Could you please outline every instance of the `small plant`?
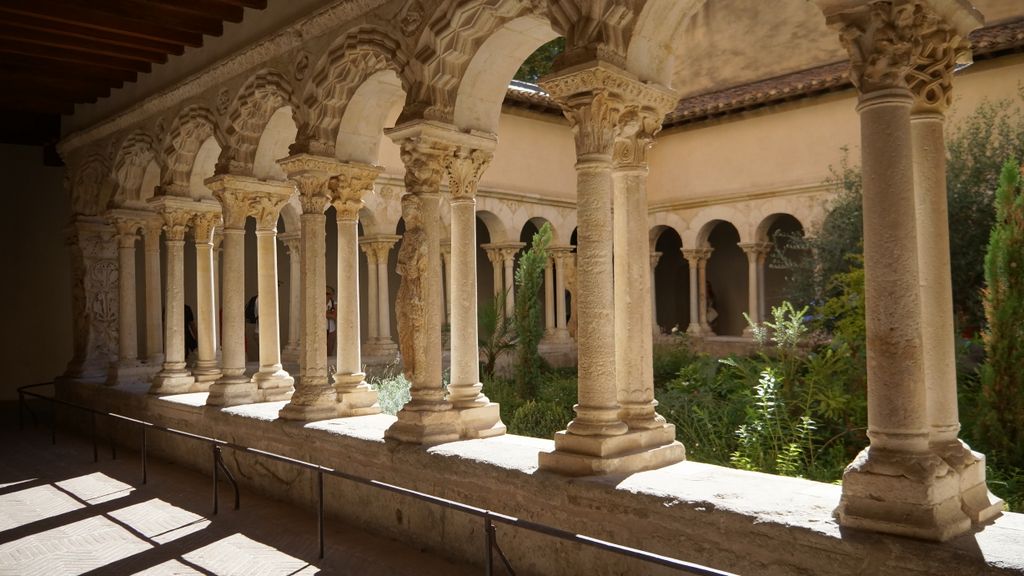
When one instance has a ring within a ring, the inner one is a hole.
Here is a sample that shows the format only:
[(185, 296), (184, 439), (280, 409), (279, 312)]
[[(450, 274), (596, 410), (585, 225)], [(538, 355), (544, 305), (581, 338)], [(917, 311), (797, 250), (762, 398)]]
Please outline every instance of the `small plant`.
[(536, 394), (540, 379), (543, 360), (538, 352), (538, 346), (543, 335), (541, 296), (541, 289), (548, 260), (548, 246), (551, 240), (551, 224), (545, 223), (533, 237), (530, 248), (520, 258), (515, 274), (516, 289), (515, 308), (515, 323), (517, 335), (517, 361), (515, 369), (515, 380), (521, 396), (525, 399), (533, 398)]
[(816, 424), (810, 416), (803, 414), (794, 419), (788, 416), (785, 404), (779, 396), (779, 380), (769, 367), (761, 373), (758, 383), (753, 390), (754, 396), (752, 405), (748, 412), (747, 421), (735, 431), (740, 444), (730, 458), (732, 465), (740, 469), (755, 470), (789, 476), (800, 476), (807, 467), (805, 461), (808, 451), (813, 449), (810, 441)]
[(484, 359), (481, 368), (481, 376), (486, 379), (495, 379), (495, 366), (500, 356), (515, 347), (515, 331), (511, 321), (505, 316), (505, 304), (508, 292), (498, 292), (490, 302), (485, 302), (478, 310), (478, 343), (480, 352)]
[(411, 384), (395, 364), (387, 366), (381, 375), (370, 379), (369, 383), (372, 388), (378, 392), (378, 399), (382, 412), (391, 415), (396, 415), (411, 398)]

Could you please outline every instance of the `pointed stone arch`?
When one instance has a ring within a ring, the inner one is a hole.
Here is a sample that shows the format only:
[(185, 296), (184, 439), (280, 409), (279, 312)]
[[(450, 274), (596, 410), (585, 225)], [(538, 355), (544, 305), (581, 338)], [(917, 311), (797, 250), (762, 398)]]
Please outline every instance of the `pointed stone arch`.
[(256, 73), (248, 79), (239, 91), (227, 114), (224, 131), (225, 141), (219, 164), (231, 174), (244, 175), (252, 175), (256, 153), (261, 137), (271, 118), (278, 109), (287, 106), (291, 107), (294, 115), (299, 106), (291, 83), (283, 73), (269, 67)]
[(182, 110), (172, 124), (164, 141), (162, 158), (163, 162), (163, 173), (161, 177), (161, 192), (166, 195), (187, 197), (190, 193), (190, 177), (197, 153), (206, 140), (212, 137), (223, 147), (224, 139), (220, 131), (213, 113), (206, 107), (199, 105), (191, 105)]
[(401, 42), (384, 29), (366, 26), (352, 31), (329, 48), (319, 62), (304, 89), (301, 103), (300, 124), (296, 142), (291, 151), (295, 153), (305, 152), (334, 158), (338, 128), (346, 108), (355, 92), (365, 80), (380, 72), (393, 71), (401, 81), (406, 91), (408, 86), (405, 75), (408, 60)]
[(119, 206), (141, 201), (143, 196), (141, 188), (145, 177), (146, 171), (156, 154), (154, 139), (149, 133), (141, 130), (135, 130), (127, 135), (122, 141), (116, 153), (113, 168), (113, 177), (115, 185), (112, 202)]

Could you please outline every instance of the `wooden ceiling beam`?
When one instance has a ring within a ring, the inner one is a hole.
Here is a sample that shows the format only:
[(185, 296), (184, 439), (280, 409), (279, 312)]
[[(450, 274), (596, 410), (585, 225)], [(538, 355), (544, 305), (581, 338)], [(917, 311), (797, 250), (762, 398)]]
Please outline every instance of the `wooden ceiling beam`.
[(237, 23), (242, 21), (244, 10), (241, 6), (226, 4), (217, 0), (190, 0), (186, 2), (167, 2), (160, 0), (133, 0), (160, 10), (170, 10), (186, 16), (196, 16), (204, 18), (214, 18), (221, 21)]
[(57, 1), (42, 3), (35, 0), (5, 0), (0, 5), (0, 12), (17, 14), (87, 27), (164, 42), (171, 42), (192, 47), (200, 47), (202, 43), (202, 34), (173, 28), (162, 24), (155, 24), (98, 12), (89, 8)]
[(83, 39), (71, 36), (64, 36), (58, 33), (52, 33), (38, 32), (12, 26), (0, 21), (0, 40), (7, 40), (35, 45), (126, 59), (152, 63), (164, 63), (167, 59), (166, 53), (137, 49), (133, 49), (110, 44), (100, 41)]
[[(3, 24), (33, 31), (57, 34), (67, 37), (71, 37), (103, 42), (123, 47), (179, 55), (184, 54), (184, 47), (180, 44), (172, 42), (167, 42), (74, 24), (8, 12), (3, 14)], [(4, 8), (0, 7), (0, 13)]]
[(108, 96), (111, 89), (121, 87), (122, 82), (115, 80), (102, 80), (86, 77), (62, 74), (58, 75), (41, 75), (36, 72), (5, 68), (0, 65), (0, 84), (11, 87), (16, 90), (31, 89), (35, 87), (59, 89), (65, 87), (101, 96)]
[(233, 5), (260, 10), (267, 8), (267, 0), (219, 0), (222, 2)]
[(20, 96), (6, 96), (0, 95), (0, 109), (49, 114), (72, 114), (74, 111), (74, 104), (70, 102), (37, 97), (33, 98), (29, 98)]
[(47, 4), (60, 5), (58, 9), (69, 6), (105, 13), (100, 17), (111, 16), (116, 16), (136, 22), (157, 24), (177, 30), (214, 36), (220, 36), (223, 31), (223, 23), (220, 19), (212, 17), (205, 17), (184, 13), (167, 5), (146, 3), (139, 0), (53, 0)]
[(0, 53), (20, 54), (64, 62), (72, 62), (94, 66), (135, 72), (148, 73), (151, 68), (149, 63), (120, 57), (116, 57), (47, 46), (36, 45), (0, 38)]
[(125, 82), (134, 82), (137, 77), (137, 72), (73, 62), (67, 62), (17, 53), (4, 53), (0, 61), (4, 65), (30, 67), (37, 74), (46, 73), (56, 75), (66, 74), (71, 75), (82, 75), (100, 79)]

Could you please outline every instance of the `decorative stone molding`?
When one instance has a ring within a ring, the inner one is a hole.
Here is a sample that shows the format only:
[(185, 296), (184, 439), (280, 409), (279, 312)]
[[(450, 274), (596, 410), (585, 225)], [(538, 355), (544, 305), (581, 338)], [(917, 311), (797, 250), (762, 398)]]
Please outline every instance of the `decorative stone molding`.
[(913, 113), (944, 113), (952, 103), (952, 75), (957, 64), (970, 62), (970, 43), (948, 24), (932, 12), (925, 12), (921, 17), (914, 45), (913, 65), (908, 72), (907, 83), (914, 97)]
[(588, 0), (551, 0), (547, 5), (553, 28), (566, 38), (566, 52), (556, 60), (556, 65), (566, 67), (597, 59), (609, 62), (623, 67), (633, 28), (643, 4), (629, 0), (615, 0), (603, 2), (595, 2)]
[(332, 191), (331, 201), (337, 212), (338, 219), (347, 221), (358, 220), (358, 212), (364, 205), (363, 198), (365, 194), (373, 189), (373, 184), (377, 177), (383, 169), (377, 166), (353, 162), (347, 162), (338, 166), (339, 174), (330, 180), (329, 187)]
[(488, 166), (494, 153), (490, 150), (460, 146), (445, 160), (445, 167), (449, 176), (449, 190), (452, 204), (475, 200), (479, 179)]
[(196, 156), (202, 144), (210, 137), (217, 137), (219, 142), (224, 142), (219, 133), (216, 116), (206, 108), (195, 104), (183, 109), (175, 120), (165, 138), (161, 153), (157, 158), (165, 166), (161, 178), (161, 196), (190, 197), (189, 180)]
[(218, 163), (218, 172), (247, 175), (251, 175), (256, 153), (262, 133), (273, 114), (283, 106), (291, 106), (294, 111), (300, 107), (294, 99), (291, 83), (282, 73), (272, 69), (263, 69), (248, 79), (239, 91), (233, 102), (221, 113), (226, 116), (225, 138), (227, 143), (223, 150)]
[(298, 189), (300, 203), (302, 207), (303, 214), (322, 214), (326, 209), (331, 197), (329, 187), (330, 179), (340, 173), (342, 162), (332, 158), (303, 153), (293, 155), (278, 161), (278, 163)]
[(214, 243), (214, 233), (217, 227), (223, 227), (223, 220), (220, 212), (208, 211), (202, 211), (194, 214), (191, 224), (193, 231), (193, 235), (196, 244), (206, 244), (212, 247)]
[(140, 201), (142, 193), (141, 187), (146, 168), (154, 158), (155, 150), (153, 139), (149, 134), (137, 129), (124, 139), (115, 158), (113, 169), (113, 176), (116, 183), (116, 188), (114, 194), (114, 202), (120, 205)]

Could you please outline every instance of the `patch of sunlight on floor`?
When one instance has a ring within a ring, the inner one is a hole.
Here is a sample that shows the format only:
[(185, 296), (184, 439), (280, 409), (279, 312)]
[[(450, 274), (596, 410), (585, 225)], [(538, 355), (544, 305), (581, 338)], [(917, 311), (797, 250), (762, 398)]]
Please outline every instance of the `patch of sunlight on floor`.
[(54, 483), (55, 485), (89, 504), (98, 504), (127, 496), (135, 490), (132, 486), (110, 477), (100, 472), (90, 474)]
[(184, 576), (201, 575), (205, 574), (177, 560), (170, 560), (161, 564), (152, 567), (140, 572), (135, 573), (133, 576)]
[(209, 394), (208, 392), (196, 392), (192, 393), (188, 393), (160, 396), (158, 400), (195, 407), (201, 407), (205, 405)]
[(28, 488), (0, 496), (0, 531), (5, 531), (34, 522), (63, 514), (85, 507), (86, 506), (65, 493), (50, 485), (45, 485)]
[(76, 575), (88, 572), (150, 549), (151, 545), (145, 542), (111, 520), (101, 516), (96, 516), (32, 535), (27, 536), (0, 546), (0, 575), (46, 574)]
[(4, 483), (0, 483), (0, 489), (4, 489), (10, 487), (34, 481), (37, 479), (35, 478), (30, 478), (11, 482)]
[(303, 560), (288, 555), (274, 548), (253, 540), (241, 534), (235, 534), (181, 556), (188, 562), (216, 574), (252, 574), (311, 575), (319, 573), (319, 569)]
[(202, 516), (172, 505), (162, 500), (154, 498), (150, 500), (111, 512), (107, 515), (131, 528), (143, 536), (161, 545), (203, 529), (210, 525), (211, 521)]

